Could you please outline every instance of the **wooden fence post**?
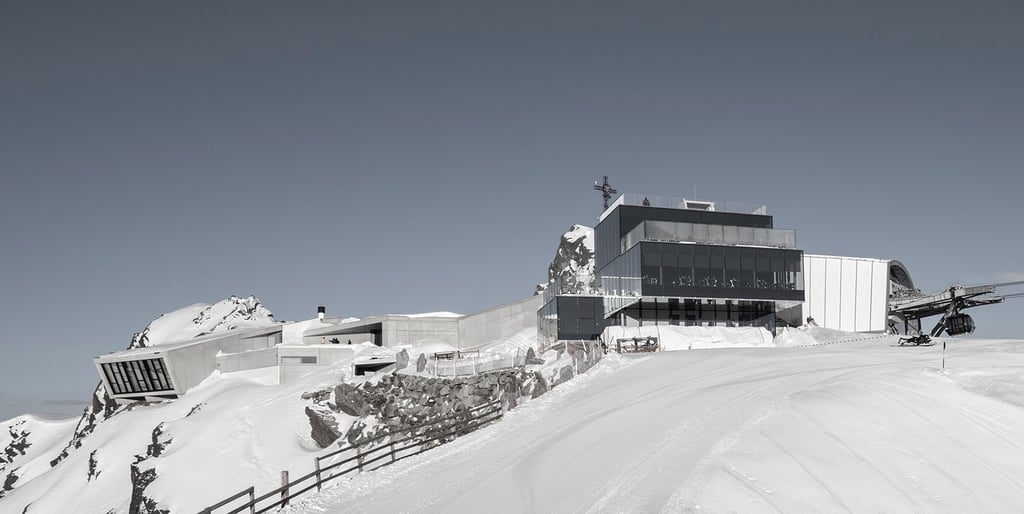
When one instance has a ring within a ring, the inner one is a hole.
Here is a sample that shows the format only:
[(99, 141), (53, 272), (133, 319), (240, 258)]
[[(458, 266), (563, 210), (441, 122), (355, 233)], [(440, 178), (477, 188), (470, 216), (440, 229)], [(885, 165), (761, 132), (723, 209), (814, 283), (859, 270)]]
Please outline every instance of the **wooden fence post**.
[(255, 487), (253, 486), (249, 488), (249, 506), (250, 514), (255, 514)]
[(317, 490), (320, 491), (322, 487), (320, 460), (319, 458), (315, 458), (315, 466), (316, 480)]
[(281, 505), (282, 507), (288, 504), (289, 496), (289, 488), (288, 490), (289, 482), (289, 472), (285, 470), (281, 472), (281, 482), (283, 488), (281, 492)]
[(390, 450), (391, 462), (394, 463), (396, 462), (396, 458), (395, 447), (396, 441), (392, 440), (389, 445), (390, 446)]
[(357, 456), (357, 463), (359, 472), (362, 473), (363, 471), (363, 456), (361, 450), (361, 444), (360, 446), (356, 446)]

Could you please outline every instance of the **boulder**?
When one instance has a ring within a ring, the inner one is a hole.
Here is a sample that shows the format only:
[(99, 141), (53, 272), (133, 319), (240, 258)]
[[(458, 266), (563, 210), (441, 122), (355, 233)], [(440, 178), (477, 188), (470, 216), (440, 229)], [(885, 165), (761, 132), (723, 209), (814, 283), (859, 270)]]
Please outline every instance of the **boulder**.
[(337, 422), (332, 412), (322, 408), (306, 407), (305, 412), (309, 420), (311, 428), (311, 438), (322, 448), (327, 448), (343, 435), (339, 431)]
[(335, 387), (335, 403), (339, 410), (349, 415), (359, 417), (364, 417), (368, 415), (371, 409), (361, 390), (355, 386), (346, 383), (342, 383)]

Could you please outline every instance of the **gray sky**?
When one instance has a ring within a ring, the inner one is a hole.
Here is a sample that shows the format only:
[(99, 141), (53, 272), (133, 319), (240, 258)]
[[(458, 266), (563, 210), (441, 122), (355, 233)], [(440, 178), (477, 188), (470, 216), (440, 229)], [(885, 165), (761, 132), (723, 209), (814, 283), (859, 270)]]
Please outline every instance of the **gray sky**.
[[(66, 414), (80, 411), (97, 380), (91, 357), (126, 347), (131, 336), (159, 314), (198, 302), (211, 303), (231, 295), (256, 295), (282, 320), (309, 318), (321, 303), (333, 314), (353, 315), (448, 310), (468, 313), (528, 295), (544, 277), (559, 237), (573, 222), (593, 225), (601, 205), (592, 183), (605, 174), (620, 191), (674, 195), (767, 204), (777, 227), (796, 229), (799, 246), (806, 252), (901, 259), (923, 289), (1024, 277), (1022, 231), (1024, 178), (1024, 14), (1020, 2), (473, 2), (192, 3), (176, 2), (0, 3), (0, 317), (4, 358), (0, 360), (0, 420), (28, 411)], [(1024, 337), (1017, 325), (1024, 301), (973, 311), (981, 337)]]

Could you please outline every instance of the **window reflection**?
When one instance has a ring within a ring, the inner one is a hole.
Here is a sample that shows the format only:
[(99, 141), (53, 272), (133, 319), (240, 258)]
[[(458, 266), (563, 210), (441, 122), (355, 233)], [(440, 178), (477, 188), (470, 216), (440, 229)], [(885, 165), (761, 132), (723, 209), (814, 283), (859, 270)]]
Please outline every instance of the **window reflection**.
[[(705, 245), (645, 242), (634, 249), (640, 249), (640, 272), (644, 295), (667, 296), (714, 296), (757, 297), (787, 299), (803, 290), (802, 275), (802, 252), (795, 250), (768, 248), (745, 248)], [(703, 289), (723, 289), (731, 292), (711, 293)], [(787, 295), (781, 292), (794, 292)]]

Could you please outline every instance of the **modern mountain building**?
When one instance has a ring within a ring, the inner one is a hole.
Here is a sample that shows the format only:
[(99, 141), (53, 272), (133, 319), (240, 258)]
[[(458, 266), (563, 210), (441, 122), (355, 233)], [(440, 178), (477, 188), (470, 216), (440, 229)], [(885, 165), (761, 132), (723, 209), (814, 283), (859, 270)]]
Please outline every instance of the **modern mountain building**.
[[(96, 356), (93, 362), (108, 394), (118, 402), (153, 401), (178, 398), (218, 370), (225, 373), (260, 369), (277, 371), (279, 383), (287, 383), (355, 356), (354, 345), (367, 342), (383, 347), (381, 355), (387, 355), (387, 348), (396, 348), (384, 362), (391, 365), (396, 363), (397, 346), (426, 341), (442, 342), (461, 350), (501, 341), (534, 327), (536, 313), (541, 304), (541, 297), (533, 296), (468, 315), (438, 313), (414, 315), (386, 315), (357, 320), (325, 317), (324, 308), (320, 306), (317, 319), (304, 322), (271, 325), (266, 327), (223, 330), (193, 338)], [(353, 362), (356, 373), (367, 365)]]
[(538, 326), (542, 340), (594, 339), (608, 326), (681, 325), (688, 326), (763, 327), (774, 333), (777, 317), (800, 316), (792, 310), (804, 301), (803, 252), (796, 248), (795, 231), (775, 228), (773, 218), (761, 207), (663, 197), (622, 194), (602, 214), (595, 229), (595, 290), (568, 291), (556, 283), (550, 288), (538, 316)]

